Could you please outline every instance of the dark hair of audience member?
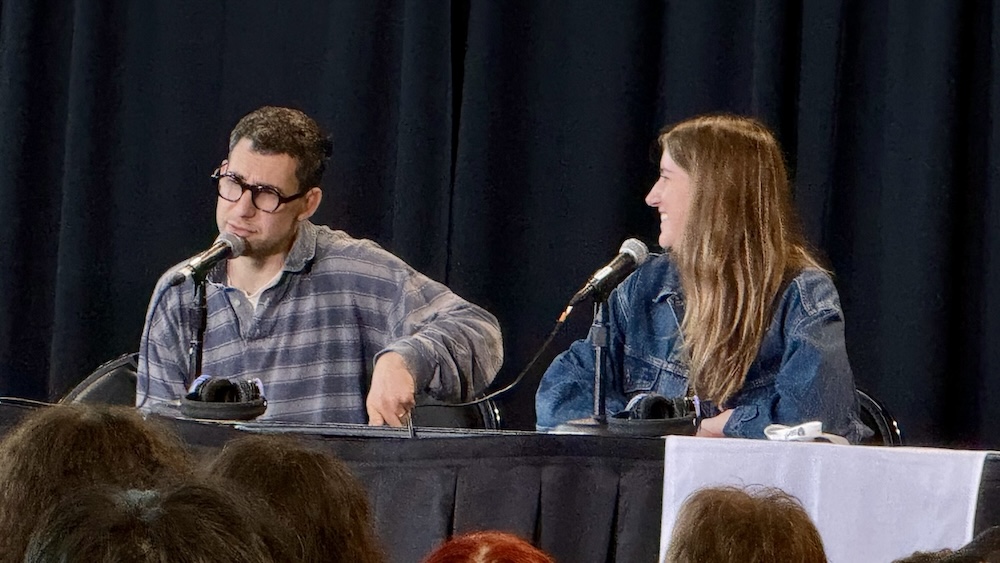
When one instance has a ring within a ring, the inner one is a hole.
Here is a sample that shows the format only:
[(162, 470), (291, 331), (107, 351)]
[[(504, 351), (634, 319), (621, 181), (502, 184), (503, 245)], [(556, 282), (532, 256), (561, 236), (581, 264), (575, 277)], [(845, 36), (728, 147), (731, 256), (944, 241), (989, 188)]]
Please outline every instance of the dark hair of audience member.
[(292, 438), (281, 436), (248, 436), (228, 443), (206, 470), (212, 476), (229, 481), (247, 495), (254, 495), (264, 500), (283, 523), (298, 535), (299, 553), (293, 559), (302, 562), (339, 561), (365, 563), (380, 563), (386, 559), (376, 537), (366, 490), (345, 465), (329, 453), (309, 449)]
[(945, 561), (950, 556), (954, 554), (954, 551), (950, 549), (944, 549), (939, 551), (929, 552), (916, 552), (904, 558), (894, 560), (893, 563), (939, 563)]
[(272, 534), (279, 533), (267, 518), (268, 513), (254, 510), (254, 506), (232, 490), (206, 483), (179, 482), (157, 489), (127, 489), (106, 485), (88, 488), (67, 496), (43, 517), (31, 537), (25, 552), (24, 563), (130, 563), (161, 562), (266, 563), (291, 560), (285, 544)]
[(896, 560), (892, 563), (1000, 563), (1000, 526), (994, 526), (981, 532), (966, 545), (956, 550), (946, 549), (934, 552), (917, 552), (907, 557)]
[(681, 507), (671, 537), (665, 560), (669, 563), (719, 562), (760, 563), (778, 561), (791, 561), (803, 563), (823, 563), (827, 561), (820, 535), (808, 515), (795, 498), (778, 489), (760, 488), (745, 490), (733, 487), (704, 488), (690, 495)]
[(143, 420), (132, 408), (88, 405), (58, 405), (37, 410), (29, 415), (0, 442), (0, 539), (0, 562), (21, 561), (28, 538), (38, 518), (66, 494), (94, 484), (106, 484), (124, 487), (151, 488), (163, 477), (190, 473), (191, 463), (187, 453), (179, 440), (166, 429)]
[(441, 545), (424, 559), (422, 563), (556, 563), (553, 558), (527, 541), (513, 534), (499, 531), (482, 531), (463, 534), (452, 538)]

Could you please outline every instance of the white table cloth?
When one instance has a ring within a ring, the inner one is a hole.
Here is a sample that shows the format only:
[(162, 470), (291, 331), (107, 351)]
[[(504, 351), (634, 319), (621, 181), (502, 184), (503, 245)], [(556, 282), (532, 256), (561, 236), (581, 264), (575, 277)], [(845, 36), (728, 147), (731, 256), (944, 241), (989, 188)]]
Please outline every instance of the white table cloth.
[(671, 436), (666, 438), (660, 561), (664, 558), (678, 510), (687, 496), (703, 487), (726, 485), (761, 485), (777, 487), (798, 498), (817, 526), (830, 563), (888, 562), (914, 552), (956, 548), (971, 540), (980, 481), (987, 452), (924, 448), (849, 446), (831, 444)]

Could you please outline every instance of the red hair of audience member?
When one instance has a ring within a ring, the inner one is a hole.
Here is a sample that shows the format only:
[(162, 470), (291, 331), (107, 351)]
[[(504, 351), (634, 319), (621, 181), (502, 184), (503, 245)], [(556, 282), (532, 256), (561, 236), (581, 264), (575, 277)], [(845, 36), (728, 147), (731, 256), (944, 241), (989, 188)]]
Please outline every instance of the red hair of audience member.
[(82, 489), (65, 497), (41, 518), (27, 545), (23, 563), (134, 563), (157, 562), (270, 563), (289, 561), (288, 541), (287, 532), (274, 524), (267, 511), (262, 512), (242, 495), (225, 487), (188, 481), (172, 483), (155, 489), (126, 489), (106, 485)]
[(381, 563), (386, 559), (376, 537), (366, 490), (345, 465), (330, 453), (307, 448), (294, 439), (286, 436), (250, 436), (229, 442), (207, 469), (209, 475), (229, 482), (245, 494), (254, 496), (267, 503), (281, 522), (297, 534), (299, 541), (299, 551), (293, 560), (307, 563), (337, 561), (356, 563)]
[(555, 563), (555, 559), (518, 536), (509, 533), (497, 531), (481, 531), (456, 536), (445, 542), (423, 560), (423, 563)]
[(190, 459), (181, 442), (166, 428), (143, 420), (132, 408), (89, 405), (58, 405), (40, 409), (30, 414), (0, 442), (0, 563), (22, 561), (27, 542), (38, 518), (69, 493), (98, 483), (130, 488), (151, 488), (163, 478), (191, 473)]
[(699, 563), (709, 561), (716, 563), (762, 563), (780, 561), (803, 563), (827, 563), (821, 538), (809, 516), (795, 498), (779, 489), (763, 487), (748, 491), (733, 487), (703, 488), (689, 496), (682, 505), (675, 524), (665, 559), (666, 563)]

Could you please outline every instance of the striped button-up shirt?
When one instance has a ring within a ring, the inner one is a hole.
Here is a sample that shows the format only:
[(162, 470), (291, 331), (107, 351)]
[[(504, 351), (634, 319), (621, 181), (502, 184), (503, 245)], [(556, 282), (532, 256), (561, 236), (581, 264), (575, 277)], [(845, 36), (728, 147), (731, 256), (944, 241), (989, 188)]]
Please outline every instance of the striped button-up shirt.
[[(300, 422), (367, 422), (365, 399), (375, 361), (380, 354), (391, 350), (402, 355), (415, 380), (417, 393), (446, 401), (466, 400), (485, 389), (501, 367), (503, 353), (500, 330), (495, 316), (457, 296), (442, 284), (429, 279), (371, 241), (354, 239), (344, 233), (303, 221), (277, 284), (263, 291), (256, 309), (241, 291), (226, 284), (225, 261), (208, 273), (206, 291), (208, 314), (203, 353), (203, 374), (216, 377), (260, 379), (269, 405), (260, 419)], [(170, 289), (165, 282), (176, 267), (160, 278), (149, 308), (140, 348), (136, 401), (141, 410), (179, 416), (178, 404), (191, 382), (187, 350), (195, 332), (187, 313), (194, 307), (194, 286), (191, 280)]]

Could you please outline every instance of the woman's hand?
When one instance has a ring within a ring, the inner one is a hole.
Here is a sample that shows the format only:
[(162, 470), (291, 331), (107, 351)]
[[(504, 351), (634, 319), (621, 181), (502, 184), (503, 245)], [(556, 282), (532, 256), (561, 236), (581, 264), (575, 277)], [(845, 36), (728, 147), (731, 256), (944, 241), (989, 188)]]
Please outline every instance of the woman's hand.
[(724, 437), (723, 429), (732, 414), (732, 410), (724, 410), (718, 415), (709, 418), (703, 419), (696, 433), (696, 436), (709, 437)]

